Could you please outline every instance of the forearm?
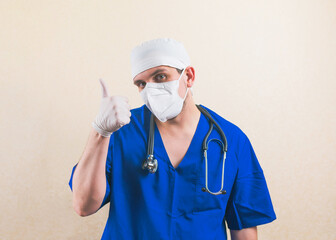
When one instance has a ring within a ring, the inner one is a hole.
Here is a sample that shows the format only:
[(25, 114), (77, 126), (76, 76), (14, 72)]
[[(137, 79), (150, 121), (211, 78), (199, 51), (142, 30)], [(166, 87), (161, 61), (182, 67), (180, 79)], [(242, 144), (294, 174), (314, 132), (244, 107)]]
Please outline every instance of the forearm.
[(76, 212), (81, 216), (86, 216), (91, 214), (97, 211), (101, 204), (105, 195), (106, 187), (106, 178), (105, 171), (106, 159), (108, 148), (110, 138), (102, 136), (92, 129), (89, 137), (87, 145), (81, 158), (74, 172), (72, 185), (73, 191), (73, 206)]
[(258, 239), (257, 234), (257, 227), (253, 227), (249, 228), (245, 228), (240, 230), (230, 230), (231, 238), (231, 240), (256, 240)]

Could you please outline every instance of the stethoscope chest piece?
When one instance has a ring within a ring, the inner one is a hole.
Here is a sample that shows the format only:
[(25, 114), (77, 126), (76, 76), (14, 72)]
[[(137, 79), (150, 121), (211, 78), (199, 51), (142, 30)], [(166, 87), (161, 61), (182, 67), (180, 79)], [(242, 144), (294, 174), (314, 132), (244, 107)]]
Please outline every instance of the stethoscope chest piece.
[(148, 155), (147, 159), (145, 159), (142, 163), (142, 169), (146, 169), (151, 173), (155, 173), (157, 171), (158, 165), (158, 161), (155, 159), (154, 159), (153, 155)]

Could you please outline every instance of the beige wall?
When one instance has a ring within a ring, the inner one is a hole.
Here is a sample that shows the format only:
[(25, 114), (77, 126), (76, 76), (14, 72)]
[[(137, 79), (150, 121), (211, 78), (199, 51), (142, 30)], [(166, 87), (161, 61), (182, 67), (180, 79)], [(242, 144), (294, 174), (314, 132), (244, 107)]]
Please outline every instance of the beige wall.
[(0, 2), (0, 158), (1, 164), (0, 187), (0, 239), (97, 239), (101, 237), (108, 213), (108, 205), (91, 217), (80, 218), (71, 207), (71, 192), (68, 185), (71, 170), (83, 151), (91, 124), (98, 110), (100, 98), (99, 77), (106, 79), (111, 94), (126, 95), (134, 108), (143, 104), (131, 81), (129, 58), (132, 47), (143, 41), (158, 37), (172, 37), (184, 43), (189, 53), (196, 71), (196, 84), (193, 92), (197, 103), (201, 103), (215, 110), (225, 118), (239, 126), (250, 138), (265, 173), (278, 219), (274, 222), (259, 228), (259, 239), (336, 239), (335, 227), (336, 223), (336, 160), (336, 83), (336, 0), (310, 0), (204, 1), (200, 0), (186, 1), (55, 1), (23, 1), (5, 0)]

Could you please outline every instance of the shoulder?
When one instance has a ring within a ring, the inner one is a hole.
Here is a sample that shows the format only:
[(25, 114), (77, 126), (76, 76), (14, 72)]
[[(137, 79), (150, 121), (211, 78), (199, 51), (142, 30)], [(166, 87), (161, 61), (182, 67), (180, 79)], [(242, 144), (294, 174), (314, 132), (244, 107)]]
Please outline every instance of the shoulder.
[(210, 109), (202, 106), (209, 112), (215, 121), (219, 124), (223, 131), (226, 136), (228, 144), (228, 151), (230, 151), (236, 155), (238, 166), (240, 170), (240, 176), (247, 175), (251, 172), (262, 172), (262, 168), (261, 168), (249, 138), (247, 136), (238, 126), (225, 119)]
[(145, 106), (147, 105), (143, 105), (137, 108), (131, 109), (131, 125), (144, 125), (147, 121), (150, 118), (151, 114), (150, 110)]
[(147, 108), (145, 108), (145, 105), (142, 105), (142, 106), (135, 108), (131, 109), (130, 112), (131, 110), (132, 117), (134, 117), (138, 118), (144, 115), (145, 111)]
[(115, 136), (125, 136), (129, 135), (130, 136), (134, 136), (134, 132), (135, 133), (145, 134), (146, 130), (147, 123), (149, 122), (150, 114), (149, 109), (144, 105), (141, 106), (130, 110), (131, 112), (130, 123), (124, 126), (117, 131), (115, 132)]
[(229, 121), (212, 110), (202, 105), (200, 105), (208, 111), (214, 120), (218, 123), (225, 135), (227, 139), (228, 144), (228, 148), (232, 150), (238, 155), (244, 148), (244, 147), (247, 143), (250, 144), (249, 140), (247, 136), (240, 127), (239, 127), (235, 124)]
[(223, 117), (221, 116), (211, 109), (202, 105), (201, 106), (207, 110), (215, 121), (222, 127), (223, 131), (226, 131), (228, 134), (238, 136), (236, 137), (244, 138), (246, 137), (245, 133), (235, 124), (229, 121)]

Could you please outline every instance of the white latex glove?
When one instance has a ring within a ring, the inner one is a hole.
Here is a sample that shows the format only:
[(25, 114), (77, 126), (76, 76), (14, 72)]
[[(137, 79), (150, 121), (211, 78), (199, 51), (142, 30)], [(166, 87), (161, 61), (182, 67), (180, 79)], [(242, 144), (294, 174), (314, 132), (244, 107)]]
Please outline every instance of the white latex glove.
[(108, 138), (111, 134), (130, 122), (130, 115), (131, 117), (130, 107), (128, 103), (128, 99), (126, 97), (118, 96), (109, 96), (106, 85), (102, 79), (99, 79), (102, 90), (102, 98), (100, 107), (100, 111), (96, 118), (92, 123), (93, 128), (101, 135)]

